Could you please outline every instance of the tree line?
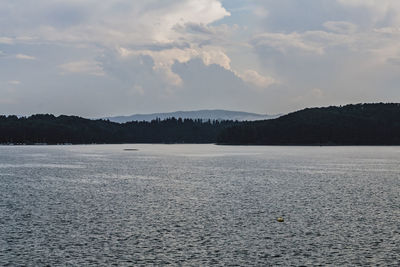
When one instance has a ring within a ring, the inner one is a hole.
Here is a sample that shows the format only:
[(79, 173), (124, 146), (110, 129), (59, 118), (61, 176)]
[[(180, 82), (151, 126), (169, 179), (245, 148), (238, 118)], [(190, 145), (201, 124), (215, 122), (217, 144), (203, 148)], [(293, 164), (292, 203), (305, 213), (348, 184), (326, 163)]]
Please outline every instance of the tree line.
[(163, 120), (157, 119), (150, 122), (142, 121), (135, 121), (121, 124), (103, 120), (92, 120), (74, 116), (56, 116), (48, 114), (35, 115), (28, 117), (6, 116), (0, 116), (0, 144), (34, 144), (38, 143), (55, 144), (88, 144), (149, 143), (211, 143), (241, 145), (400, 145), (400, 104), (380, 104), (359, 104), (336, 107), (314, 108), (308, 108), (271, 120), (249, 122), (182, 119), (171, 118)]
[(28, 117), (6, 116), (0, 116), (0, 143), (5, 144), (35, 144), (39, 143), (54, 144), (89, 144), (96, 143), (100, 144), (115, 143), (215, 143), (219, 132), (224, 128), (237, 124), (239, 122), (229, 121), (208, 121), (188, 119), (181, 119), (171, 118), (163, 120), (157, 119), (150, 122), (142, 121), (135, 121), (122, 124), (111, 122), (107, 120), (92, 120), (74, 116), (68, 116), (62, 115), (57, 117), (50, 114), (41, 114)]

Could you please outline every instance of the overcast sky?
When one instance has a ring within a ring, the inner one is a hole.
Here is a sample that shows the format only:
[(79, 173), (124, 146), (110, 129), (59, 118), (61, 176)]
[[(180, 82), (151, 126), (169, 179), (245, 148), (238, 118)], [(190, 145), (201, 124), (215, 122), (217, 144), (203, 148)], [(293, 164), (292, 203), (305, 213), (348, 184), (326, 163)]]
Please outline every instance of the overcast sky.
[(274, 114), (287, 112), (306, 107), (334, 105), (364, 102), (400, 102), (400, 0), (153, 0), (0, 0), (0, 114), (26, 115), (38, 113), (69, 114), (92, 117), (215, 108)]

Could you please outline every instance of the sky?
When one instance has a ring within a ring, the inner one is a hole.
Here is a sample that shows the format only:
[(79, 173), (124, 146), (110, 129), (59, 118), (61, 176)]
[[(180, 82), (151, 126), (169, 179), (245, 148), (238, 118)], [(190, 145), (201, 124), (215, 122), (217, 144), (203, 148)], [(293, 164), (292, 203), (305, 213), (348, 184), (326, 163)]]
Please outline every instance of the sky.
[(284, 113), (308, 107), (324, 106), (366, 102), (400, 102), (400, 1), (394, 0), (161, 0), (0, 0), (0, 114), (27, 115), (41, 113), (63, 114), (93, 117), (205, 109), (224, 109), (273, 114)]

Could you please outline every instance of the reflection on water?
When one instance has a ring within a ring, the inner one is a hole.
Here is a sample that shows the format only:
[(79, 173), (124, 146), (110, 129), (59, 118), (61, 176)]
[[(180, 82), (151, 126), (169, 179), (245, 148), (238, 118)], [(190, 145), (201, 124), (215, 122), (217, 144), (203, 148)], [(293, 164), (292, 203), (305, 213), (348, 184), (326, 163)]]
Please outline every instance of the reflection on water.
[[(239, 147), (204, 145), (112, 145), (108, 146), (78, 146), (0, 147), (0, 265), (121, 265), (242, 265), (246, 266), (291, 265), (399, 265), (400, 245), (400, 148), (394, 147)], [(279, 216), (284, 217), (285, 223), (276, 222)], [(130, 152), (124, 149), (139, 149)]]

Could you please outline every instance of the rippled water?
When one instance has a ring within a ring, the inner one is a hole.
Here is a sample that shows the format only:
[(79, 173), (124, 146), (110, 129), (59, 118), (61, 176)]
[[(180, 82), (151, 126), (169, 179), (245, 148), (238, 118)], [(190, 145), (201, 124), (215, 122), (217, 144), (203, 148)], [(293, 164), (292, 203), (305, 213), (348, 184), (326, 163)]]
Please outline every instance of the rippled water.
[[(206, 145), (111, 145), (107, 146), (70, 146), (0, 147), (0, 265), (97, 265), (161, 265), (165, 264), (197, 266), (222, 265), (266, 266), (271, 265), (293, 266), (310, 265), (373, 265), (398, 266), (400, 262), (400, 147), (237, 147)], [(284, 224), (276, 221), (281, 215), (285, 218)], [(135, 148), (139, 151), (123, 151), (127, 148)]]

